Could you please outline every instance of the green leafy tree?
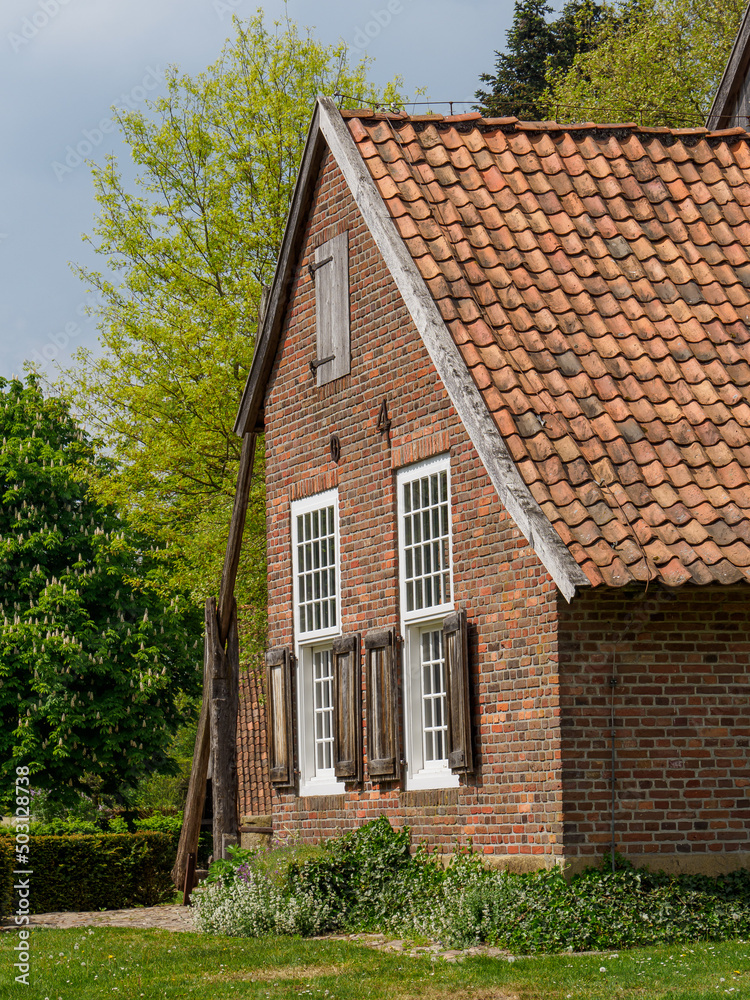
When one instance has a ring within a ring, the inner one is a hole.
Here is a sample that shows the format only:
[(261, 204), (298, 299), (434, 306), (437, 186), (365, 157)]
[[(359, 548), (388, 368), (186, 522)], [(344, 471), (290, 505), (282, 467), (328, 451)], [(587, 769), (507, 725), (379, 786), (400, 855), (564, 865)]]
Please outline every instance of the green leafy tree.
[[(81, 270), (81, 275), (100, 295), (101, 352), (81, 351), (61, 387), (82, 414), (105, 435), (118, 466), (92, 484), (98, 496), (125, 509), (138, 525), (169, 544), (176, 557), (176, 582), (189, 588), (197, 603), (216, 591), (226, 540), (241, 446), (232, 429), (253, 351), (262, 288), (272, 277), (315, 98), (338, 90), (366, 101), (396, 99), (394, 85), (379, 95), (365, 80), (366, 63), (349, 66), (344, 46), (324, 46), (289, 23), (268, 29), (260, 12), (246, 26), (235, 20), (235, 35), (216, 64), (194, 78), (169, 71), (166, 96), (139, 110), (115, 115), (139, 172), (135, 190), (127, 190), (114, 157), (93, 171), (99, 214), (91, 241), (110, 267), (110, 274)], [(265, 596), (265, 519), (261, 455), (248, 516), (238, 592), (246, 648), (262, 642)]]
[(92, 470), (106, 468), (60, 398), (44, 397), (34, 376), (25, 382), (0, 380), (0, 674), (0, 762), (9, 788), (12, 769), (21, 763), (30, 766), (32, 788), (47, 789), (53, 798), (73, 801), (78, 793), (119, 795), (146, 773), (171, 769), (165, 750), (182, 717), (175, 702), (181, 692), (194, 695), (201, 677), (200, 619), (185, 598), (162, 596), (166, 554), (119, 516), (114, 508), (89, 497), (86, 482)]
[(550, 105), (560, 110), (559, 117), (563, 120), (637, 121), (645, 125), (699, 126), (703, 124), (722, 74), (747, 0), (640, 0), (636, 3), (606, 4), (591, 51), (578, 53), (570, 66), (551, 67), (548, 76)]
[(479, 108), (486, 115), (504, 116), (513, 115), (523, 120), (540, 120), (550, 116), (546, 98), (548, 72), (565, 73), (578, 53), (589, 49), (604, 11), (604, 5), (593, 0), (568, 0), (558, 18), (552, 21), (547, 17), (554, 12), (545, 0), (516, 0), (512, 25), (507, 34), (505, 51), (497, 52), (495, 74), (481, 74), (482, 82), (490, 85), (488, 90), (478, 90), (475, 95), (480, 103)]

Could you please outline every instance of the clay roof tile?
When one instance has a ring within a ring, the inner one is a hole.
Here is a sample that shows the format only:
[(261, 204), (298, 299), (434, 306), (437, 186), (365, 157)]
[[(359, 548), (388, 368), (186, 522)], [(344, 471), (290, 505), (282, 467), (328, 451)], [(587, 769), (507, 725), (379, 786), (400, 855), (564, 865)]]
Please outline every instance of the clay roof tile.
[(591, 583), (621, 586), (634, 580), (660, 579), (671, 585), (750, 578), (750, 483), (750, 154), (745, 131), (729, 130), (708, 136), (705, 130), (644, 129), (635, 124), (607, 127), (481, 119), (476, 113), (460, 116), (386, 116), (360, 111), (344, 113), (350, 132), (473, 375), (522, 474)]

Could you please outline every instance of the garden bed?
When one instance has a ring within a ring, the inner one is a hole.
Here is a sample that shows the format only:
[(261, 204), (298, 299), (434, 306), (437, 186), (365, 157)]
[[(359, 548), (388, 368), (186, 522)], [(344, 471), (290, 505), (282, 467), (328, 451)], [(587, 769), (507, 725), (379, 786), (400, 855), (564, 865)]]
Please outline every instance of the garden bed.
[(314, 848), (285, 844), (266, 850), (234, 850), (231, 860), (212, 864), (207, 881), (193, 893), (197, 927), (207, 932), (250, 937), (285, 934), (309, 937), (329, 933), (373, 931), (400, 937), (440, 942), (445, 948), (460, 949), (484, 943), (522, 953), (605, 950), (662, 943), (675, 945), (704, 940), (718, 941), (750, 935), (750, 872), (743, 870), (716, 877), (656, 873), (622, 864), (615, 872), (590, 869), (567, 880), (560, 869), (523, 874), (487, 870), (480, 855), (460, 850), (447, 868), (423, 848), (411, 849), (408, 829), (394, 830), (384, 816), (353, 832)]

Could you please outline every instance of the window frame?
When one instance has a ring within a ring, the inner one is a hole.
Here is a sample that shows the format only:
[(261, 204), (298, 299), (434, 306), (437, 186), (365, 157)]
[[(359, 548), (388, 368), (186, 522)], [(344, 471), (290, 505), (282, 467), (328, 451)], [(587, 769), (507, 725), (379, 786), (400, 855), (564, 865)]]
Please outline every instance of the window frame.
[[(291, 532), (294, 622), (295, 636), (300, 643), (306, 643), (328, 637), (340, 636), (340, 544), (338, 498), (338, 491), (334, 489), (291, 503)], [(300, 580), (299, 554), (297, 536), (297, 518), (301, 515), (318, 511), (328, 507), (334, 508), (335, 578), (336, 624), (323, 628), (302, 632), (300, 628), (299, 613), (301, 603), (299, 586)]]
[[(340, 547), (338, 490), (333, 489), (290, 503), (290, 518), (292, 561), (292, 593), (294, 644), (296, 662), (295, 681), (297, 696), (297, 714), (300, 780), (298, 793), (300, 797), (318, 795), (344, 794), (344, 781), (335, 777), (333, 762), (330, 769), (318, 771), (316, 761), (315, 701), (314, 680), (314, 658), (316, 653), (326, 650), (333, 656), (333, 640), (341, 636), (340, 575), (341, 556)], [(299, 563), (297, 544), (297, 516), (333, 506), (334, 517), (336, 625), (304, 633), (300, 633), (300, 617)], [(335, 706), (333, 702), (333, 679), (331, 685), (331, 722), (335, 725)]]
[[(439, 763), (424, 761), (423, 685), (421, 655), (421, 637), (424, 632), (442, 630), (446, 616), (454, 612), (453, 582), (452, 486), (449, 454), (442, 454), (397, 470), (396, 477), (401, 628), (404, 639), (404, 729), (406, 756), (406, 788), (410, 790), (455, 787), (459, 786), (459, 778), (449, 767), (447, 756)], [(448, 526), (448, 576), (451, 599), (440, 604), (413, 610), (407, 610), (405, 524), (406, 511), (403, 494), (405, 485), (436, 472), (445, 472), (447, 484)], [(444, 667), (443, 680), (447, 706), (448, 680)], [(447, 727), (447, 718), (444, 711), (444, 720)]]

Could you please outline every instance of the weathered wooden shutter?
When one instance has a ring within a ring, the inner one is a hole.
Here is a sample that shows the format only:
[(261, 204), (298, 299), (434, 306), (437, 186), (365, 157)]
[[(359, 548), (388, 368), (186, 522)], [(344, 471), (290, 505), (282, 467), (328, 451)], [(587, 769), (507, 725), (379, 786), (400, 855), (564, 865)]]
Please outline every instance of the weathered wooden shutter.
[(354, 634), (335, 639), (333, 645), (334, 728), (333, 754), (334, 758), (334, 772), (337, 778), (358, 782), (362, 780), (361, 678), (360, 657), (360, 634)]
[(443, 631), (447, 687), (447, 719), (448, 761), (452, 772), (469, 772), (473, 770), (469, 677), (467, 616), (465, 611), (461, 610), (445, 617)]
[(268, 750), (269, 758), (270, 778), (272, 785), (279, 787), (288, 787), (294, 784), (294, 731), (292, 707), (292, 655), (287, 647), (275, 647), (266, 652)]
[(316, 249), (313, 268), (315, 287), (316, 309), (317, 355), (315, 363), (318, 387), (350, 373), (350, 317), (348, 232), (335, 237)]
[(398, 738), (397, 636), (394, 629), (371, 632), (365, 636), (368, 744), (368, 773), (371, 778), (381, 779), (398, 778), (400, 770)]

